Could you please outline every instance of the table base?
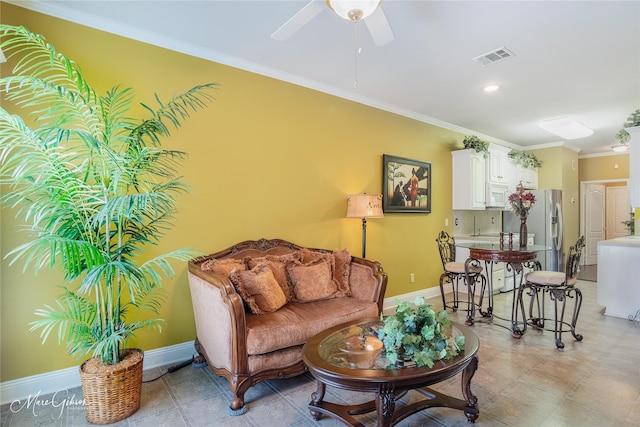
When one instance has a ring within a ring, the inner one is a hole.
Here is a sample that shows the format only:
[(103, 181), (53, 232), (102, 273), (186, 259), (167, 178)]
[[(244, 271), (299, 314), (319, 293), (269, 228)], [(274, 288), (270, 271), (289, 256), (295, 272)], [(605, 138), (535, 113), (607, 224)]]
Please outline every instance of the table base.
[(479, 410), (476, 405), (477, 399), (470, 391), (470, 381), (478, 367), (478, 359), (475, 355), (463, 370), (462, 377), (462, 390), (465, 400), (452, 397), (425, 387), (412, 388), (427, 398), (395, 410), (395, 402), (407, 392), (408, 390), (396, 391), (391, 384), (381, 384), (374, 400), (365, 403), (354, 405), (344, 405), (323, 401), (326, 389), (326, 384), (317, 379), (317, 390), (312, 395), (312, 399), (308, 406), (313, 419), (318, 420), (325, 414), (350, 426), (359, 427), (366, 427), (353, 415), (360, 415), (377, 410), (377, 427), (388, 427), (396, 424), (413, 414), (426, 409), (436, 407), (444, 407), (463, 411), (469, 422), (474, 423), (479, 416)]
[[(481, 290), (479, 304), (474, 304), (468, 312), (467, 319), (464, 323), (468, 326), (472, 326), (476, 321), (475, 317), (476, 305), (483, 319), (488, 319), (492, 322), (494, 318), (509, 322), (510, 326), (505, 328), (510, 330), (513, 338), (520, 339), (526, 331), (527, 326), (527, 322), (524, 305), (522, 298), (523, 289), (524, 267), (534, 267), (535, 265), (531, 260), (533, 254), (521, 253), (518, 257), (512, 256), (508, 259), (503, 260), (499, 258), (495, 259), (495, 254), (491, 252), (490, 257), (483, 253), (478, 254), (472, 252), (469, 259), (465, 261), (465, 270), (468, 282), (470, 279), (468, 266), (483, 259), (488, 278), (487, 295), (487, 309), (483, 312), (483, 306), (485, 294), (484, 286)], [(511, 291), (513, 298), (510, 319), (499, 317), (493, 313), (494, 302), (492, 276), (493, 276), (493, 265), (498, 262), (504, 262), (508, 271), (512, 272), (514, 287)], [(472, 297), (472, 301), (475, 301), (475, 296), (474, 289), (471, 287)], [(535, 259), (535, 252), (533, 255)]]

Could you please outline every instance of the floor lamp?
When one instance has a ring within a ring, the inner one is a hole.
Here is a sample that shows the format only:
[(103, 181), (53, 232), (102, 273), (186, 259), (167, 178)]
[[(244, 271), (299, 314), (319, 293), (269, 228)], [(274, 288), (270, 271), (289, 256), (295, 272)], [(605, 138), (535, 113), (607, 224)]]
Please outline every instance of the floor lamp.
[(366, 226), (367, 218), (378, 218), (383, 217), (382, 204), (382, 196), (363, 193), (364, 194), (349, 195), (347, 199), (348, 204), (346, 217), (351, 218), (362, 218), (362, 258), (366, 258)]

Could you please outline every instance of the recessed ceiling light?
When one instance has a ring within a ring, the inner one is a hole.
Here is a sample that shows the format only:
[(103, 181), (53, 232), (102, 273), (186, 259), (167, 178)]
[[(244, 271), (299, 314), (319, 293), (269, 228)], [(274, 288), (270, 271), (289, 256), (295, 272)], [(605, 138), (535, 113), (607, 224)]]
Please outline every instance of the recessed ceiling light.
[(497, 85), (488, 85), (484, 87), (484, 91), (487, 92), (494, 92), (498, 90), (499, 88), (499, 86)]
[(612, 150), (615, 152), (623, 152), (627, 151), (628, 146), (625, 144), (620, 144), (612, 146)]
[(539, 125), (539, 127), (549, 132), (566, 139), (577, 139), (592, 135), (594, 132), (590, 129), (572, 119), (564, 117), (566, 118), (560, 118), (543, 121)]

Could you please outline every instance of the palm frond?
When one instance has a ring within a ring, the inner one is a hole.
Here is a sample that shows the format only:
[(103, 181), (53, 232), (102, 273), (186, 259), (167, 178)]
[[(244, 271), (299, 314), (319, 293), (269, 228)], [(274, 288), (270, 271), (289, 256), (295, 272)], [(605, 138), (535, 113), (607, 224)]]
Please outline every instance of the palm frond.
[(71, 355), (88, 349), (95, 340), (92, 332), (94, 325), (96, 314), (96, 308), (94, 303), (87, 299), (77, 295), (65, 288), (65, 293), (55, 300), (55, 306), (45, 305), (44, 309), (36, 309), (35, 314), (43, 319), (41, 319), (30, 323), (31, 327), (31, 332), (41, 328), (41, 338), (44, 343), (52, 332), (57, 328), (57, 339), (58, 343), (66, 342)]
[[(156, 100), (160, 108), (155, 110), (145, 104), (141, 105), (152, 114), (152, 117), (160, 123), (163, 123), (163, 119), (169, 121), (176, 129), (180, 128), (182, 122), (186, 119), (190, 117), (190, 112), (194, 112), (205, 107), (207, 102), (216, 99), (206, 91), (219, 88), (217, 83), (210, 83), (196, 86), (182, 94), (174, 96), (167, 104), (164, 105), (156, 93)], [(169, 132), (168, 128), (162, 126), (167, 132), (160, 135), (168, 136)], [(152, 142), (157, 144), (157, 140)]]
[(23, 260), (25, 272), (32, 265), (36, 271), (49, 265), (51, 267), (59, 263), (65, 273), (65, 279), (73, 280), (88, 269), (104, 264), (106, 260), (104, 253), (98, 248), (90, 243), (80, 239), (71, 240), (59, 235), (45, 235), (33, 239), (9, 251), (7, 257), (11, 258), (10, 265), (19, 260)]

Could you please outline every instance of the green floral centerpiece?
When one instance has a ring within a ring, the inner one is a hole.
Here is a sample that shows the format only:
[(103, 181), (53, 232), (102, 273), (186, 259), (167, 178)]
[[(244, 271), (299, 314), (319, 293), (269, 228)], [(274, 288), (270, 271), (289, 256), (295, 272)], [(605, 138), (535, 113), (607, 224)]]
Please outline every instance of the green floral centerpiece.
[(460, 335), (453, 337), (451, 323), (445, 310), (437, 313), (427, 304), (422, 297), (417, 297), (414, 304), (405, 301), (397, 306), (395, 314), (387, 317), (380, 315), (383, 324), (378, 333), (379, 339), (383, 341), (385, 349), (385, 355), (391, 364), (406, 361), (414, 361), (418, 367), (433, 367), (435, 360), (446, 360), (456, 356), (464, 350), (464, 336)]

